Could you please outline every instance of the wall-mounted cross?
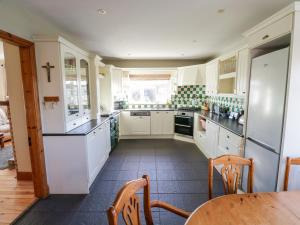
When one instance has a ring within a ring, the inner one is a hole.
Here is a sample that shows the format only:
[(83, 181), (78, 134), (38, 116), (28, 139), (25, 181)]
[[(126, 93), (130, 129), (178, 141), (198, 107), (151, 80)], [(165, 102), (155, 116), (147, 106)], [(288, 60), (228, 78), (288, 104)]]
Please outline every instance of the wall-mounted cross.
[(47, 72), (48, 83), (49, 82), (51, 82), (50, 69), (55, 68), (55, 66), (51, 66), (49, 62), (47, 62), (46, 65), (42, 66), (42, 68), (45, 68)]

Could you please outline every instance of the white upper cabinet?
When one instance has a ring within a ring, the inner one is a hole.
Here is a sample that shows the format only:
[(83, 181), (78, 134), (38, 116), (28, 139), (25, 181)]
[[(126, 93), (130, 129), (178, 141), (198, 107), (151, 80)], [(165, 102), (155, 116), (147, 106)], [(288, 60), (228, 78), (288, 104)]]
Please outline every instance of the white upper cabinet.
[(250, 70), (250, 51), (247, 47), (246, 49), (243, 49), (238, 52), (238, 58), (237, 77), (237, 95), (244, 96), (246, 96), (248, 89), (249, 78)]
[(280, 37), (285, 35), (291, 32), (293, 28), (293, 14), (289, 14), (277, 20), (270, 21), (270, 19), (268, 19), (250, 30), (243, 34), (247, 37), (249, 47), (252, 48), (256, 47)]
[(212, 61), (207, 63), (206, 66), (206, 94), (209, 95), (215, 95), (217, 94), (218, 82), (218, 60), (214, 60)]
[(182, 67), (178, 68), (177, 81), (178, 86), (198, 85), (206, 84), (205, 83), (205, 65), (194, 65), (192, 66)]
[[(46, 133), (63, 133), (75, 128), (90, 120), (91, 101), (90, 98), (90, 75), (89, 54), (66, 40), (58, 36), (54, 37), (34, 37), (35, 45), (37, 66), (39, 93), (43, 132)], [(50, 70), (50, 80), (48, 80), (48, 75), (47, 70), (43, 67), (49, 63), (52, 68)], [(50, 101), (45, 101), (45, 97), (54, 97), (59, 101), (48, 102)]]
[(117, 68), (113, 68), (112, 71), (111, 75), (112, 87), (112, 92), (114, 100), (118, 100), (117, 98), (122, 95), (122, 87), (123, 75), (123, 71), (121, 69)]

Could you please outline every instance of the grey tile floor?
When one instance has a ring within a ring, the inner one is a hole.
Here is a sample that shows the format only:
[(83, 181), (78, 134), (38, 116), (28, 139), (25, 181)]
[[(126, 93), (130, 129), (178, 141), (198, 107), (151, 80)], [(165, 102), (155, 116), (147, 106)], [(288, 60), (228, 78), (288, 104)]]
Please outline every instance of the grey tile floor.
[[(145, 174), (149, 174), (151, 181), (151, 198), (162, 200), (188, 211), (192, 211), (207, 200), (208, 184), (207, 180), (208, 166), (208, 161), (205, 157), (194, 144), (172, 140), (121, 140), (104, 167), (97, 177), (90, 190), (90, 195), (52, 195), (46, 199), (39, 201), (22, 217), (14, 224), (22, 225), (107, 225), (106, 211), (114, 199), (118, 191), (126, 181), (138, 178)], [(164, 225), (183, 225), (186, 220), (161, 209), (153, 209), (153, 215), (155, 224)], [(214, 180), (214, 192), (215, 196), (223, 194), (222, 183), (220, 178), (217, 174)], [(138, 194), (142, 197), (142, 191)]]

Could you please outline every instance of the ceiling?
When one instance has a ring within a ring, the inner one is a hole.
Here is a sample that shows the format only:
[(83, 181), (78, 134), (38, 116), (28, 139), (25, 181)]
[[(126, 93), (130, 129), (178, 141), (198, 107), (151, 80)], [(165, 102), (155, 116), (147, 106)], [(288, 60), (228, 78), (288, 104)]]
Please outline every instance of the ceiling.
[[(23, 0), (19, 2), (29, 10), (39, 13), (68, 33), (79, 39), (87, 49), (96, 52), (102, 56), (125, 59), (195, 59), (208, 58), (220, 54), (224, 49), (242, 41), (241, 33), (250, 28), (292, 2), (292, 0), (58, 0)], [(100, 15), (97, 10), (101, 8), (108, 12), (104, 15)], [(224, 9), (223, 13), (217, 12)]]

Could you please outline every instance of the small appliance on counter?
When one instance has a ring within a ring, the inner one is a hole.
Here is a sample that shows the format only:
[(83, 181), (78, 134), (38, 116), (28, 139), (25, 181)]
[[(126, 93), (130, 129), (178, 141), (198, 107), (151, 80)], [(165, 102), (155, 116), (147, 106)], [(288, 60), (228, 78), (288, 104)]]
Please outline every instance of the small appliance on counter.
[(244, 111), (243, 109), (240, 113), (239, 119), (238, 122), (239, 124), (244, 125), (245, 124), (245, 120)]

